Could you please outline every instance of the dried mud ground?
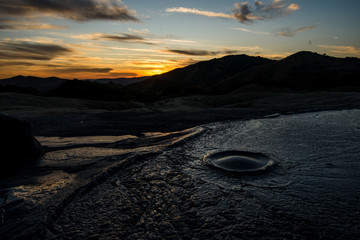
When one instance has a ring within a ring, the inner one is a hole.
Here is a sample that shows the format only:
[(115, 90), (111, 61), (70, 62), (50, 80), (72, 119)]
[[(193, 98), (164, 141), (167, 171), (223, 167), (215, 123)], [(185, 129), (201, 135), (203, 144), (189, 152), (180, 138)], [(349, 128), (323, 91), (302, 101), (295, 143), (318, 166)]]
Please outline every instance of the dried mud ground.
[[(160, 103), (150, 108), (130, 111), (109, 111), (49, 108), (34, 111), (28, 108), (10, 109), (8, 113), (29, 121), (33, 126), (34, 133), (48, 151), (37, 167), (25, 169), (12, 178), (0, 181), (1, 217), (0, 239), (357, 239), (360, 234), (360, 193), (358, 189), (360, 182), (360, 111), (351, 109), (359, 108), (359, 94), (321, 95), (309, 94), (306, 103), (296, 97), (278, 96), (281, 100), (272, 98), (258, 102), (250, 108), (195, 109), (187, 107), (189, 99)], [(265, 154), (276, 164), (266, 172), (242, 175), (222, 171), (213, 167), (202, 158), (207, 154), (229, 150), (238, 150)]]

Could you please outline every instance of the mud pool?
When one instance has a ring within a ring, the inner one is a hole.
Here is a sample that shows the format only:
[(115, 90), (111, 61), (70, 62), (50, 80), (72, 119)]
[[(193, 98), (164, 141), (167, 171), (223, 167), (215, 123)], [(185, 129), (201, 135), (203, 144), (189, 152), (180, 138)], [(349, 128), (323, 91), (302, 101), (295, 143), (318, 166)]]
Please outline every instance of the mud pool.
[[(39, 166), (25, 171), (8, 182), (1, 182), (1, 193), (2, 223), (0, 234), (5, 239), (39, 238), (50, 239), (271, 239), (357, 239), (360, 234), (360, 147), (360, 110), (343, 110), (289, 115), (245, 121), (217, 122), (178, 132), (168, 133), (147, 133), (140, 136), (129, 135), (116, 137), (91, 137), (71, 138), (43, 137), (37, 138), (48, 148), (48, 152)], [(256, 153), (246, 158), (264, 158), (271, 163), (266, 171), (255, 171), (250, 174), (239, 171), (224, 171), (204, 161), (204, 156), (213, 156), (220, 152), (231, 153)]]

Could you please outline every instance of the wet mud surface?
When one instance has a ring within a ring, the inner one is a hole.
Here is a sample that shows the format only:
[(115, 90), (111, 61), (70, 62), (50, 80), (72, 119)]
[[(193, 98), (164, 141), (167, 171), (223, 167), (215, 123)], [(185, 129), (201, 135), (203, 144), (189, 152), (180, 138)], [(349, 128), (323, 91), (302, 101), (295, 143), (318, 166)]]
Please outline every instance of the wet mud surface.
[[(299, 114), (251, 120), (212, 123), (184, 131), (171, 133), (150, 133), (139, 136), (134, 135), (115, 138), (105, 138), (100, 142), (82, 141), (85, 139), (54, 139), (43, 137), (40, 141), (48, 146), (49, 151), (40, 166), (32, 171), (33, 183), (21, 183), (21, 177), (14, 177), (12, 184), (2, 188), (3, 225), (0, 230), (0, 235), (4, 239), (38, 238), (43, 239), (357, 239), (360, 234), (360, 189), (360, 110), (345, 110)], [(224, 151), (231, 152), (237, 151), (262, 154), (273, 161), (273, 165), (266, 171), (245, 174), (217, 169), (204, 160), (204, 156)]]

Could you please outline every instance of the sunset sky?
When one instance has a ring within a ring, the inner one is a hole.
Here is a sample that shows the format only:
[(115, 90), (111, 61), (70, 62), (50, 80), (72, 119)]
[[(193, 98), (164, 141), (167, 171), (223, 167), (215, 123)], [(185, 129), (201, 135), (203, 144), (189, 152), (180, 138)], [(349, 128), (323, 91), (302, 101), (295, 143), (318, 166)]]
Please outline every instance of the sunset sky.
[(245, 54), (280, 59), (298, 51), (307, 50), (339, 57), (353, 56), (360, 57), (360, 0), (269, 0), (241, 2), (229, 0), (148, 0), (34, 0), (0, 0), (0, 79), (18, 75), (47, 77), (56, 76), (69, 79), (135, 77), (157, 74), (200, 61), (231, 54)]

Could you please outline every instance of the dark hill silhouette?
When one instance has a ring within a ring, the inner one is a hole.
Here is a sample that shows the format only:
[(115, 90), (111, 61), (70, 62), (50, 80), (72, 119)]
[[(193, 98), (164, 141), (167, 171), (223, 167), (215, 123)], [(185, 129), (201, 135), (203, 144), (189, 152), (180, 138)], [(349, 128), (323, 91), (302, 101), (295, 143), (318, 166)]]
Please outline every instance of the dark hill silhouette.
[(209, 94), (208, 90), (209, 86), (216, 84), (220, 81), (242, 71), (251, 69), (257, 66), (267, 64), (272, 62), (272, 60), (259, 57), (253, 57), (245, 55), (231, 55), (218, 59), (214, 59), (197, 63), (183, 68), (176, 69), (160, 75), (155, 75), (144, 81), (129, 85), (128, 89), (132, 90), (140, 98), (144, 98), (144, 100), (149, 100), (192, 95), (197, 94)]
[(10, 86), (22, 88), (32, 88), (42, 94), (54, 89), (66, 81), (68, 81), (66, 79), (62, 79), (55, 77), (44, 78), (29, 76), (23, 76), (19, 75), (11, 78), (5, 79), (0, 80), (0, 85), (6, 86)]
[(149, 78), (150, 77), (136, 77), (132, 78), (112, 78), (94, 79), (85, 79), (82, 81), (87, 81), (99, 83), (105, 84), (112, 83), (126, 86), (127, 85), (143, 81)]
[(316, 90), (327, 91), (360, 91), (360, 60), (357, 58), (337, 58), (310, 52), (303, 51), (292, 55), (280, 61), (274, 61), (258, 57), (252, 57), (244, 55), (230, 56), (225, 57), (202, 62), (152, 77), (144, 81), (127, 86), (139, 99), (146, 100), (157, 100), (165, 98), (194, 95), (219, 95), (234, 92), (257, 91), (302, 91), (307, 90), (312, 91)]
[(360, 60), (357, 58), (337, 58), (304, 51), (292, 55), (282, 60), (274, 62), (246, 71), (236, 74), (210, 87), (212, 92), (220, 91), (221, 92), (236, 92), (248, 90), (250, 88), (266, 90), (312, 90), (339, 91), (353, 90), (360, 91)]
[(70, 98), (75, 98), (95, 100), (112, 101), (125, 101), (131, 98), (131, 97), (122, 85), (112, 83), (104, 84), (93, 82), (78, 80), (68, 80), (63, 83), (56, 88), (50, 91), (45, 95), (52, 96)]
[[(163, 99), (196, 95), (219, 95), (248, 92), (325, 91), (360, 91), (360, 58), (337, 58), (304, 51), (299, 52), (279, 61), (270, 60), (265, 58), (242, 55), (233, 55), (201, 62), (171, 71), (163, 74), (150, 77), (142, 81), (125, 86), (111, 82), (107, 84), (108, 79), (104, 79), (93, 82), (89, 81), (69, 80), (54, 78), (43, 78), (19, 76), (7, 79), (0, 80), (0, 92), (15, 91), (31, 94), (37, 94), (32, 88), (36, 89), (41, 95), (111, 101), (121, 101), (132, 100), (146, 102), (154, 102)], [(8, 85), (14, 86), (9, 88)]]

